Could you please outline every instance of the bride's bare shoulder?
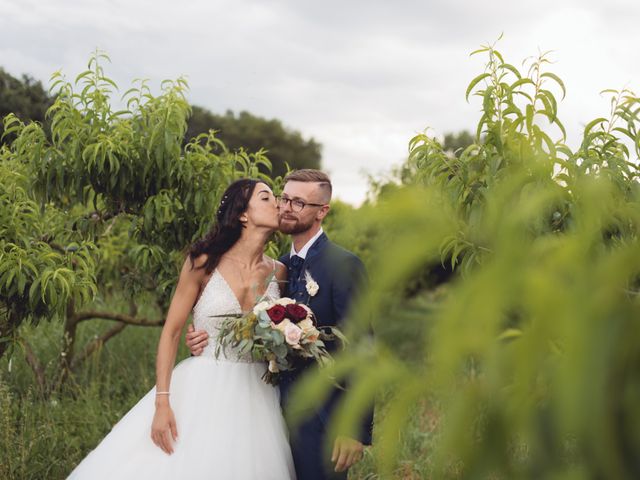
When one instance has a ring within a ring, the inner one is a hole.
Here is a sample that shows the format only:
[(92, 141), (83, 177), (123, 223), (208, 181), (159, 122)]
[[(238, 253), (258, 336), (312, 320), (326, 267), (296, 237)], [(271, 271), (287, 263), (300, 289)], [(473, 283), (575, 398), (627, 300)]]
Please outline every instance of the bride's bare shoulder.
[(189, 255), (186, 257), (182, 268), (181, 275), (190, 279), (200, 281), (207, 276), (205, 266), (208, 259), (208, 254), (202, 254), (194, 258)]
[(275, 269), (275, 275), (278, 281), (282, 281), (286, 280), (287, 276), (287, 269), (285, 265), (281, 262), (266, 255), (265, 256), (265, 261), (268, 265), (271, 270)]

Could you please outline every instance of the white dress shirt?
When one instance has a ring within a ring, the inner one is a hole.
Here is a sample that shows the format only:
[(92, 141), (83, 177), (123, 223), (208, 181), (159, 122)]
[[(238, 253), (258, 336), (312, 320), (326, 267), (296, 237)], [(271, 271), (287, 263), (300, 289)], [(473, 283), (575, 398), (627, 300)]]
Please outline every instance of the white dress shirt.
[(301, 248), (299, 252), (296, 252), (293, 241), (291, 247), (291, 256), (297, 255), (303, 259), (306, 259), (306, 255), (313, 244), (323, 233), (322, 226), (317, 233)]

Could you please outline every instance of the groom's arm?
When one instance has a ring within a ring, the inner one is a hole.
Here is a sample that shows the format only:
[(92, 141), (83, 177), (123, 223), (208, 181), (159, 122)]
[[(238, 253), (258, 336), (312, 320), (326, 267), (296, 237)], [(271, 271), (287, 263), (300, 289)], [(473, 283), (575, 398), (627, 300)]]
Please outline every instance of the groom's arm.
[(368, 280), (367, 272), (363, 263), (360, 258), (351, 254), (340, 262), (336, 261), (333, 266), (338, 274), (333, 277), (333, 289), (332, 294), (334, 318), (336, 321), (337, 325), (341, 325), (348, 315), (351, 304), (361, 290), (366, 287)]
[[(334, 315), (338, 325), (344, 325), (344, 321), (348, 318), (352, 304), (360, 291), (367, 286), (368, 278), (364, 263), (356, 256), (351, 253), (349, 257), (340, 263), (341, 266), (339, 270), (340, 274), (336, 280), (334, 277), (333, 295)], [(370, 445), (372, 441), (373, 411), (372, 409), (362, 416), (362, 419), (359, 434), (357, 438), (363, 445)], [(339, 391), (336, 390), (335, 397), (335, 401), (341, 396)]]
[(204, 330), (199, 331), (195, 331), (193, 324), (189, 324), (185, 336), (185, 342), (190, 351), (192, 356), (198, 356), (202, 353), (204, 349), (208, 344), (208, 332)]
[[(337, 263), (336, 261), (333, 269), (332, 294), (333, 312), (335, 321), (339, 326), (343, 326), (354, 300), (362, 288), (366, 288), (366, 284), (368, 280), (365, 267), (361, 260), (355, 255), (349, 253)], [(339, 435), (335, 440), (331, 459), (335, 464), (335, 472), (344, 472), (363, 457), (363, 446), (372, 444), (373, 409), (362, 415), (359, 431), (354, 438)], [(329, 400), (326, 413), (330, 416), (343, 395), (344, 390), (334, 389)], [(347, 378), (345, 388), (348, 389), (349, 378)]]

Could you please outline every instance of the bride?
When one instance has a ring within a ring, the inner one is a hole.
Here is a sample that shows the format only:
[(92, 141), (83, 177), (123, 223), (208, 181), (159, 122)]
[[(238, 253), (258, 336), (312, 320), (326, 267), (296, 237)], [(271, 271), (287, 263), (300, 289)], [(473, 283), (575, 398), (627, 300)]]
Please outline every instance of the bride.
[(214, 227), (204, 238), (193, 245), (181, 271), (159, 342), (156, 366), (157, 374), (156, 386), (129, 411), (95, 449), (78, 465), (68, 478), (77, 479), (202, 479), (239, 480), (264, 479), (283, 480), (296, 478), (285, 426), (280, 410), (278, 390), (261, 379), (266, 366), (228, 350), (215, 359), (213, 341), (200, 356), (187, 358), (173, 369), (181, 332), (192, 310), (195, 329), (205, 329), (215, 339), (220, 316), (250, 311), (258, 296), (280, 297), (278, 282), (286, 279), (286, 267), (263, 254), (266, 241), (278, 226), (278, 212), (274, 195), (267, 185), (257, 180), (241, 179), (230, 185), (223, 196)]

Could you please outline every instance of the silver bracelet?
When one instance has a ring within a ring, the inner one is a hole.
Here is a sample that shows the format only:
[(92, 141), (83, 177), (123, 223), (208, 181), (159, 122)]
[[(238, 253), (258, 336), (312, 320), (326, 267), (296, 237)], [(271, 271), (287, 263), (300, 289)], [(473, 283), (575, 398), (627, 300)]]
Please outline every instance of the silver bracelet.
[(168, 391), (162, 391), (158, 392), (157, 390), (156, 395), (170, 395), (170, 392)]

